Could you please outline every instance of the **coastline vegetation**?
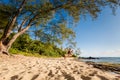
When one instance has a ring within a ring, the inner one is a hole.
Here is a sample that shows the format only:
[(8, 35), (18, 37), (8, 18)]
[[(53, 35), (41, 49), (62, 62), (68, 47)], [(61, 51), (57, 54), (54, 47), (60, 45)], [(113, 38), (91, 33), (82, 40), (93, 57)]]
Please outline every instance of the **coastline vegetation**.
[(13, 44), (10, 50), (10, 53), (15, 54), (21, 54), (27, 56), (43, 57), (61, 57), (65, 55), (63, 54), (67, 53), (63, 50), (52, 44), (46, 43), (44, 43), (38, 40), (35, 40), (31, 39), (31, 38), (28, 34), (24, 34), (22, 35), (18, 38), (17, 39)]

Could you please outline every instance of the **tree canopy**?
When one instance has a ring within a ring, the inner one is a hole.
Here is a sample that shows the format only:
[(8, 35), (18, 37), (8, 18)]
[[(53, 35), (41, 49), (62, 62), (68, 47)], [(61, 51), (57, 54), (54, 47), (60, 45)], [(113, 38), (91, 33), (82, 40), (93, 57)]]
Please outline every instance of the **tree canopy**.
[[(0, 17), (0, 27), (4, 30), (2, 34), (1, 41), (4, 46), (5, 44), (6, 50), (10, 50), (9, 49), (13, 43), (20, 35), (24, 33), (28, 30), (31, 32), (33, 31), (35, 33), (36, 37), (40, 39), (41, 41), (46, 42), (54, 43), (55, 42), (61, 43), (63, 39), (68, 39), (75, 36), (74, 32), (70, 26), (66, 26), (68, 16), (72, 18), (69, 20), (73, 20), (73, 22), (75, 22), (79, 21), (81, 17), (88, 15), (89, 15), (93, 18), (96, 18), (101, 11), (104, 7), (110, 7), (113, 11), (114, 12), (116, 8), (120, 5), (120, 1), (118, 0), (1, 0), (0, 3), (0, 12), (1, 10)], [(13, 32), (15, 33), (12, 38), (8, 40), (8, 38)], [(36, 29), (33, 28), (37, 27)], [(34, 29), (34, 31), (32, 30)]]

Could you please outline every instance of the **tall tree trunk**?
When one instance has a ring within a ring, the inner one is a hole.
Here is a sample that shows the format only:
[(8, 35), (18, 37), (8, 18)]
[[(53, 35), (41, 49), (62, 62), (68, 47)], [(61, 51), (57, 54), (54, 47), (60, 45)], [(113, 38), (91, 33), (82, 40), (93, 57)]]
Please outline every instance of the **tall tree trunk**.
[(4, 43), (4, 42), (9, 36), (12, 30), (18, 16), (22, 10), (25, 4), (26, 0), (23, 0), (20, 6), (15, 14), (15, 16), (13, 16), (13, 17), (10, 21), (10, 23), (9, 21), (4, 30), (4, 32), (0, 40)]
[(19, 36), (23, 34), (23, 33), (29, 29), (30, 25), (28, 25), (28, 26), (13, 36), (11, 40), (10, 40), (6, 46), (7, 50), (6, 48), (7, 52), (8, 52), (12, 45)]
[[(22, 26), (25, 24), (26, 20), (24, 21), (23, 22), (21, 25), (19, 30), (18, 33), (15, 34), (10, 41), (6, 44), (4, 44), (4, 41), (6, 41), (7, 37), (9, 37), (10, 34), (11, 33), (8, 33), (10, 28), (9, 28), (7, 33), (4, 32), (4, 33), (1, 39), (0, 40), (1, 43), (0, 48), (0, 53), (5, 53), (10, 54), (8, 52), (12, 45), (19, 36), (21, 35), (31, 27), (29, 26), (33, 26), (32, 25), (31, 23), (35, 20), (33, 19), (36, 19), (37, 15), (35, 15), (31, 20), (30, 18), (28, 25), (24, 28), (22, 30)], [(26, 0), (23, 0), (23, 3), (21, 5), (21, 9), (20, 10), (22, 10), (23, 6), (24, 5)], [(21, 12), (19, 10), (18, 14)], [(5, 33), (5, 37), (4, 35)], [(7, 34), (8, 36), (6, 36)], [(17, 19), (17, 16), (16, 17)], [(8, 34), (9, 34), (9, 35), (8, 35)]]
[(20, 31), (21, 32), (16, 33), (8, 43), (6, 46), (2, 41), (1, 39), (0, 41), (0, 53), (5, 53), (9, 55), (9, 53), (8, 52), (12, 45), (19, 36), (21, 35), (30, 28), (30, 24), (25, 28)]

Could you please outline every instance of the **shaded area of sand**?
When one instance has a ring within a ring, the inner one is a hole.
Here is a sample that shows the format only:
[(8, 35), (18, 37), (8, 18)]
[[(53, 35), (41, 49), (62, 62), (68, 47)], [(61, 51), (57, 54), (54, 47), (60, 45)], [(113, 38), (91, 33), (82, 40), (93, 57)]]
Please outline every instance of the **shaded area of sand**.
[(67, 59), (61, 58), (53, 59), (51, 58), (47, 59), (31, 57), (28, 57), (17, 55), (13, 57), (3, 56), (0, 55), (0, 80), (120, 80), (117, 76), (119, 76), (120, 75), (110, 73), (108, 72), (103, 71), (99, 69), (93, 68), (93, 66), (91, 65), (87, 65), (86, 63), (77, 61), (73, 59)]

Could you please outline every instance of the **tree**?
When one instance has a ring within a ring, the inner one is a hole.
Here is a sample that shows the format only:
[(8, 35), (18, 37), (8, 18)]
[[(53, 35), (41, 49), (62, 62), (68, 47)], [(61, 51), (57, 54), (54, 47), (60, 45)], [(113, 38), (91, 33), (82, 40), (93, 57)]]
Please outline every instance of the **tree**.
[(79, 48), (75, 50), (75, 55), (78, 57), (80, 57), (81, 51)]
[(3, 31), (3, 30), (7, 24), (9, 20), (9, 19), (13, 12), (15, 12), (13, 8), (12, 7), (8, 5), (4, 6), (3, 4), (0, 4), (0, 29), (2, 33)]
[[(21, 34), (25, 33), (28, 29), (37, 25), (38, 26), (40, 26), (42, 24), (47, 24), (47, 22), (53, 18), (55, 13), (58, 11), (60, 11), (61, 14), (63, 11), (68, 13), (68, 15), (72, 17), (76, 23), (78, 21), (80, 17), (78, 16), (83, 16), (89, 14), (94, 18), (96, 18), (98, 14), (101, 10), (103, 7), (108, 6), (114, 10), (115, 10), (118, 5), (119, 5), (120, 1), (118, 0), (28, 0), (30, 1), (26, 0), (1, 0), (0, 4), (1, 3), (4, 6), (10, 6), (12, 11), (11, 10), (11, 14), (8, 18), (8, 22), (5, 27), (4, 30), (4, 31), (0, 40), (0, 52), (3, 53), (8, 53), (9, 48), (10, 48), (13, 43)], [(11, 34), (13, 31), (14, 29), (16, 33), (17, 34), (14, 34), (12, 38), (9, 41), (8, 39)], [(65, 22), (65, 20), (61, 20), (64, 22)], [(64, 31), (63, 35), (65, 33)], [(16, 24), (17, 22), (17, 26)], [(55, 28), (57, 28), (56, 26)]]

